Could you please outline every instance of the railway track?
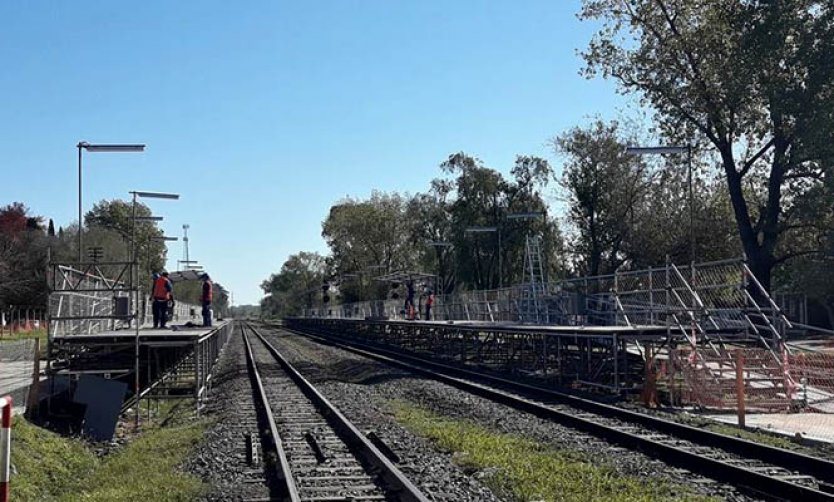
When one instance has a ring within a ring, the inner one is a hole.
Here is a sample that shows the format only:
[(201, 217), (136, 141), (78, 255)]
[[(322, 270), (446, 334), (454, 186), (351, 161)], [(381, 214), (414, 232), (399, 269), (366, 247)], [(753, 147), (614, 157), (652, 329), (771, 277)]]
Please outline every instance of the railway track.
[(736, 486), (752, 494), (775, 500), (834, 500), (834, 462), (717, 433), (559, 392), (443, 364), (395, 351), (369, 346), (353, 340), (337, 339), (325, 334), (282, 328), (282, 329), (332, 345), (372, 359), (430, 377), (460, 389), (584, 432), (628, 448), (639, 450), (668, 464)]
[(268, 438), (262, 442), (270, 448), (264, 452), (274, 470), (269, 477), (275, 479), (277, 484), (277, 500), (297, 502), (378, 501), (429, 502), (426, 498), (381, 451), (385, 445), (376, 446), (349, 421), (297, 371), (286, 360), (252, 325), (242, 324), (243, 336), (250, 373)]

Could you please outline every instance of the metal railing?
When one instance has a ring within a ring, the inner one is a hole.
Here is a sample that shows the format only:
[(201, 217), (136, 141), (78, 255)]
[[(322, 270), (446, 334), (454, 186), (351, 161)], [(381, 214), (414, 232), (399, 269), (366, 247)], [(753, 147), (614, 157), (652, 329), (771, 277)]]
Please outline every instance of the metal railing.
[[(679, 337), (694, 347), (702, 343), (720, 343), (724, 339), (741, 339), (758, 341), (774, 350), (783, 343), (785, 330), (793, 325), (751, 272), (742, 258), (682, 266), (668, 263), (661, 267), (555, 281), (535, 288), (526, 284), (501, 289), (469, 291), (435, 297), (430, 320), (461, 321), (510, 322), (568, 326), (662, 326), (668, 329), (670, 336)], [(333, 305), (305, 310), (304, 317), (371, 319), (406, 319), (405, 300), (391, 299)], [(425, 296), (415, 299), (418, 319), (425, 320)], [(535, 310), (531, 316), (531, 302), (535, 302)]]
[[(49, 337), (94, 334), (104, 331), (127, 328), (132, 320), (131, 297), (131, 288), (124, 280), (129, 279), (131, 263), (98, 263), (69, 265), (51, 264), (50, 271), (50, 292), (48, 301), (49, 323)], [(116, 269), (116, 279), (107, 279), (101, 267)]]

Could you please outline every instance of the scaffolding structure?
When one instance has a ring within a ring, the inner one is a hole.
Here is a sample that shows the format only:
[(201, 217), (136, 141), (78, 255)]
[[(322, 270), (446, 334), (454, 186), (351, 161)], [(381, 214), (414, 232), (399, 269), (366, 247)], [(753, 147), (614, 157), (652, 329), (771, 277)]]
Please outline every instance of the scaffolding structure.
[[(213, 328), (182, 330), (157, 330), (141, 327), (150, 317), (150, 303), (139, 290), (136, 281), (135, 264), (131, 262), (90, 262), (67, 264), (49, 263), (48, 370), (52, 383), (62, 379), (71, 396), (75, 384), (82, 375), (92, 375), (111, 380), (121, 380), (128, 384), (130, 398), (126, 404), (142, 398), (155, 399), (193, 397), (199, 407), (210, 381), (211, 370), (231, 332), (231, 323), (222, 323)], [(178, 302), (173, 309), (172, 321), (182, 323), (194, 317), (197, 311), (194, 305)]]
[[(366, 337), (417, 351), (427, 351), (440, 358), (445, 354), (463, 354), (458, 362), (543, 375), (555, 371), (563, 378), (573, 374), (573, 381), (617, 389), (630, 379), (622, 368), (640, 366), (687, 351), (687, 362), (712, 378), (721, 379), (723, 370), (736, 367), (727, 348), (746, 347), (763, 349), (785, 377), (775, 383), (789, 398), (798, 386), (790, 368), (785, 334), (795, 326), (754, 276), (742, 258), (681, 266), (671, 263), (655, 268), (548, 282), (544, 277), (535, 238), (529, 237), (525, 262), (525, 283), (510, 288), (461, 292), (437, 297), (433, 308), (435, 321), (402, 322), (401, 303), (381, 300), (332, 306), (328, 310), (308, 309), (302, 316), (310, 320), (294, 319), (295, 324), (335, 331), (336, 325), (352, 336)], [(339, 319), (357, 322), (340, 323)]]

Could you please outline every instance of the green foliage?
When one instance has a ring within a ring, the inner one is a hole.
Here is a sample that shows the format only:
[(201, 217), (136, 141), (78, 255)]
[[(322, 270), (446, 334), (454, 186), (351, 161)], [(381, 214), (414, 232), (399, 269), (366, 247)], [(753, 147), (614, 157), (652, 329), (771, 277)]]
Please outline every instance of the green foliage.
[[(150, 287), (150, 277), (154, 271), (162, 270), (166, 261), (167, 249), (164, 242), (158, 240), (163, 234), (155, 222), (145, 221), (136, 222), (133, 226), (133, 202), (115, 199), (98, 201), (85, 216), (85, 223), (90, 237), (85, 237), (85, 248), (95, 245), (95, 236), (97, 231), (105, 230), (121, 237), (122, 244), (118, 245), (113, 237), (109, 237), (102, 245), (105, 251), (105, 261), (110, 260), (115, 261), (130, 260), (129, 251), (131, 242), (135, 237), (137, 259), (140, 267), (145, 273), (141, 275), (144, 284)], [(152, 212), (149, 207), (137, 201), (135, 209), (136, 216), (151, 216)]]
[(44, 230), (42, 224), (43, 218), (29, 214), (29, 209), (21, 203), (13, 203), (0, 209), (0, 309), (13, 305), (45, 305), (47, 292), (45, 275), (48, 247), (51, 239)]
[(443, 448), (454, 452), (457, 463), (473, 470), (495, 470), (495, 474), (482, 479), (497, 493), (518, 501), (542, 500), (547, 501), (581, 501), (598, 500), (603, 501), (708, 500), (713, 499), (695, 495), (682, 488), (659, 482), (647, 483), (643, 480), (617, 474), (612, 468), (604, 465), (605, 459), (594, 459), (594, 463), (574, 452), (563, 450), (522, 437), (494, 432), (474, 423), (442, 417), (404, 402), (392, 402), (396, 420), (417, 434), (430, 438)]
[(12, 493), (15, 501), (38, 501), (55, 500), (62, 495), (79, 490), (84, 486), (85, 479), (99, 467), (101, 461), (79, 440), (65, 438), (30, 424), (17, 416), (13, 423), (11, 461), (17, 473), (11, 477)]
[(657, 113), (657, 119), (666, 135), (676, 141), (684, 140), (711, 146), (724, 177), (741, 242), (755, 274), (768, 288), (773, 267), (790, 257), (816, 251), (804, 244), (805, 239), (782, 238), (786, 232), (804, 227), (816, 218), (803, 218), (794, 206), (831, 174), (833, 157), (830, 138), (834, 132), (834, 61), (830, 56), (834, 42), (834, 5), (819, 0), (789, 0), (776, 2), (727, 0), (704, 2), (697, 0), (585, 0), (581, 18), (601, 23), (601, 28), (584, 53), (587, 76), (600, 74), (615, 79), (623, 92), (639, 94)]
[(176, 419), (175, 409), (167, 416), (174, 425), (153, 427), (122, 449), (103, 458), (98, 458), (85, 443), (77, 439), (66, 438), (32, 425), (19, 417), (15, 419), (13, 433), (12, 463), (18, 473), (12, 477), (12, 492), (15, 499), (23, 502), (132, 501), (137, 500), (190, 501), (200, 494), (203, 488), (200, 480), (179, 471), (178, 467), (201, 438), (205, 429), (206, 423)]
[[(678, 155), (665, 159), (651, 159), (630, 155), (626, 151), (626, 146), (640, 143), (637, 138), (624, 136), (617, 122), (605, 123), (598, 120), (587, 128), (574, 128), (556, 138), (554, 142), (557, 152), (565, 158), (562, 185), (568, 204), (568, 220), (574, 233), (570, 242), (577, 273), (593, 275), (611, 273), (622, 265), (638, 269), (665, 263), (667, 255), (673, 263), (687, 263), (690, 258), (690, 239), (688, 182), (686, 157)], [(693, 178), (693, 231), (696, 261), (718, 260), (741, 255), (741, 247), (736, 236), (732, 210), (727, 196), (720, 183), (696, 172)]]
[(260, 304), (261, 314), (265, 316), (281, 317), (301, 314), (305, 308), (321, 305), (322, 285), (327, 277), (327, 265), (324, 258), (317, 253), (300, 252), (289, 257), (283, 265), (280, 272), (272, 275), (260, 285), (266, 296)]

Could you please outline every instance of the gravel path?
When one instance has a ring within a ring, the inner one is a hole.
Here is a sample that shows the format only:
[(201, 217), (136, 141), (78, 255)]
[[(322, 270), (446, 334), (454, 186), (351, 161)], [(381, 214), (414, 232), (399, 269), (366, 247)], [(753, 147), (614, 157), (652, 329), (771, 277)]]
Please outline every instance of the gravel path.
[(440, 465), (432, 467), (442, 458), (447, 465), (452, 465), (449, 453), (440, 457), (432, 444), (411, 434), (396, 423), (390, 413), (384, 411), (391, 400), (405, 400), (445, 416), (470, 420), (500, 432), (524, 436), (555, 447), (579, 452), (596, 463), (610, 467), (620, 474), (640, 477), (649, 482), (665, 481), (674, 486), (686, 485), (696, 492), (729, 500), (754, 500), (728, 485), (716, 482), (685, 470), (672, 467), (639, 453), (625, 449), (588, 435), (461, 391), (453, 387), (414, 375), (373, 360), (287, 332), (264, 328), (263, 332), (287, 358), (352, 420), (363, 427), (374, 430), (398, 454), (406, 458), (434, 456), (431, 470), (414, 475), (429, 478), (429, 484), (420, 487), (438, 495), (437, 500), (495, 500), (481, 496), (466, 499), (446, 492), (447, 488), (430, 484), (453, 476), (456, 483), (464, 482), (473, 487), (479, 486), (476, 480), (486, 472), (458, 478), (459, 469), (452, 471)]

